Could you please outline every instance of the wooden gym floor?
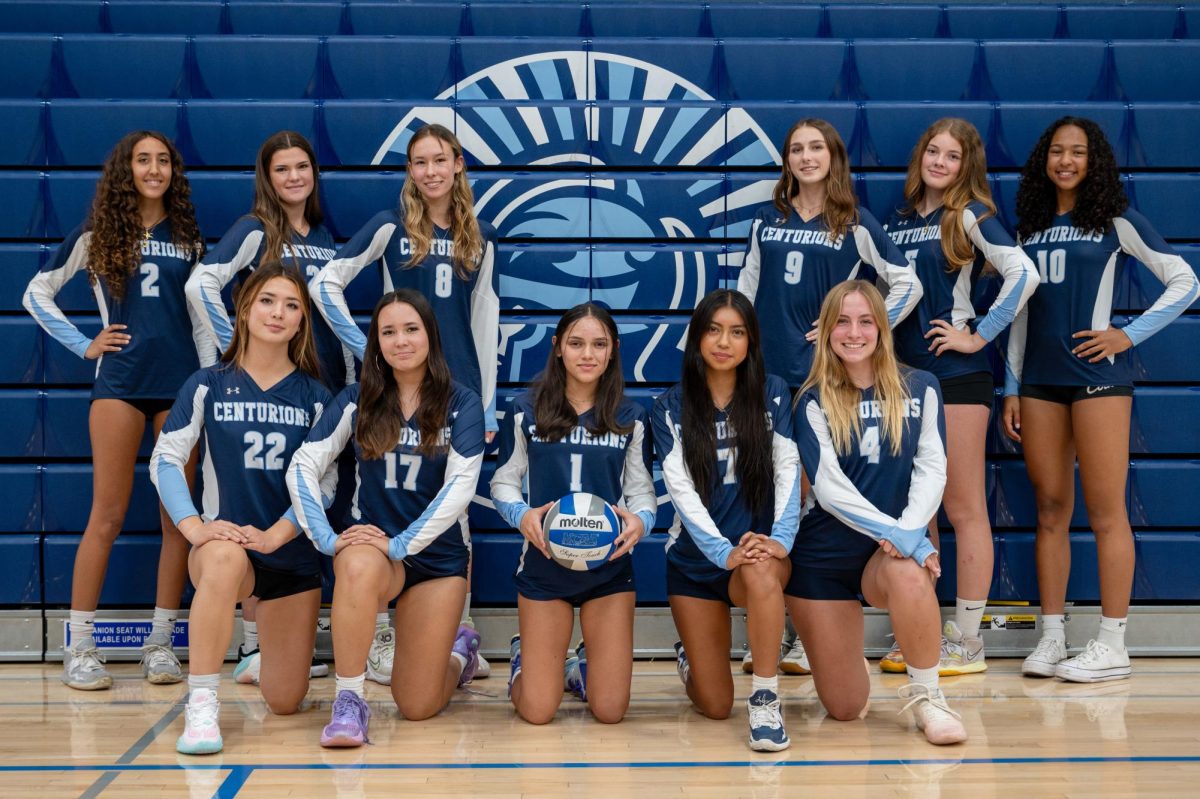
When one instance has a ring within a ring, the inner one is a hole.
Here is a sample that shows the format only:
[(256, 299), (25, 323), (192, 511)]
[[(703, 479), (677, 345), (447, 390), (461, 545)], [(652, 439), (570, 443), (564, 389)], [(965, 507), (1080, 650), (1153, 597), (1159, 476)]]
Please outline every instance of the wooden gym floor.
[(373, 744), (357, 750), (323, 750), (316, 744), (320, 728), (329, 719), (333, 678), (314, 679), (305, 708), (292, 717), (270, 717), (255, 687), (233, 684), (227, 663), (220, 696), (225, 752), (212, 757), (184, 757), (173, 751), (187, 687), (147, 685), (135, 664), (114, 664), (114, 689), (91, 693), (72, 691), (58, 682), (59, 664), (7, 664), (0, 666), (0, 797), (363, 797), (386, 796), (666, 798), (717, 799), (940, 797), (1027, 799), (1046, 797), (1193, 797), (1200, 788), (1200, 660), (1142, 658), (1128, 681), (1081, 685), (1021, 678), (1018, 660), (993, 660), (987, 673), (948, 679), (942, 685), (973, 736), (965, 746), (939, 748), (927, 745), (894, 695), (904, 676), (873, 674), (872, 706), (865, 722), (841, 723), (824, 718), (808, 677), (780, 676), (791, 749), (780, 753), (753, 753), (746, 747), (748, 678), (737, 672), (737, 700), (731, 720), (705, 720), (690, 708), (670, 662), (635, 663), (633, 704), (623, 724), (607, 726), (594, 723), (583, 704), (567, 696), (554, 723), (540, 728), (519, 721), (505, 697), (507, 664), (495, 663), (492, 677), (460, 692), (443, 715), (422, 723), (399, 720), (386, 688), (368, 683)]

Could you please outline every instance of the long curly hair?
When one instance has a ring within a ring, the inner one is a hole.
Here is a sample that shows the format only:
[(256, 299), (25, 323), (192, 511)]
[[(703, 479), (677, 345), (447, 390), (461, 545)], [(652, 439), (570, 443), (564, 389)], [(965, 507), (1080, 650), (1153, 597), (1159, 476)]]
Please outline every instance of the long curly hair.
[(709, 503), (716, 482), (717, 442), (713, 420), (714, 404), (707, 380), (707, 367), (701, 352), (701, 342), (708, 333), (713, 318), (720, 309), (728, 307), (740, 315), (747, 332), (747, 356), (736, 368), (736, 384), (727, 419), (731, 437), (736, 437), (736, 474), (745, 506), (754, 512), (769, 505), (773, 490), (773, 462), (772, 433), (766, 422), (767, 412), (764, 390), (767, 374), (761, 350), (761, 333), (754, 307), (742, 293), (726, 289), (717, 289), (705, 296), (696, 307), (688, 327), (682, 363), (681, 387), (682, 393), (681, 421), (684, 461), (702, 502)]
[(576, 323), (585, 318), (594, 318), (601, 324), (609, 338), (610, 359), (596, 387), (593, 410), (593, 425), (589, 429), (590, 435), (599, 436), (607, 433), (628, 434), (633, 426), (618, 424), (617, 413), (624, 396), (624, 379), (621, 365), (617, 326), (610, 313), (602, 307), (589, 302), (577, 305), (564, 313), (556, 327), (554, 344), (547, 358), (547, 364), (531, 385), (538, 436), (550, 441), (560, 441), (578, 424), (578, 415), (566, 396), (567, 375), (561, 354), (567, 336)]
[(1050, 226), (1057, 211), (1057, 190), (1047, 173), (1050, 146), (1055, 133), (1061, 128), (1068, 125), (1080, 128), (1085, 134), (1088, 142), (1087, 173), (1078, 186), (1075, 206), (1071, 212), (1071, 221), (1074, 227), (1089, 233), (1105, 233), (1111, 226), (1112, 220), (1126, 210), (1128, 202), (1111, 145), (1098, 124), (1087, 118), (1064, 116), (1050, 125), (1036, 143), (1023, 168), (1016, 198), (1017, 231), (1019, 242)]
[[(271, 161), (277, 152), (294, 148), (301, 149), (308, 158), (313, 178), (312, 190), (305, 203), (304, 218), (313, 229), (324, 221), (319, 200), (319, 169), (314, 149), (305, 137), (293, 131), (284, 130), (276, 133), (267, 138), (261, 146), (256, 160), (254, 205), (251, 214), (262, 224), (265, 235), (265, 246), (261, 262), (268, 263), (283, 260), (283, 245), (291, 243), (296, 233), (292, 228), (285, 210), (271, 181)], [(293, 253), (292, 266), (300, 267)]]
[(840, 456), (850, 452), (854, 437), (861, 435), (862, 427), (859, 411), (862, 390), (854, 385), (842, 360), (833, 352), (831, 336), (840, 315), (844, 298), (853, 293), (859, 293), (866, 299), (878, 333), (877, 345), (871, 357), (875, 380), (874, 387), (875, 397), (882, 409), (881, 437), (888, 442), (893, 456), (900, 452), (910, 396), (907, 381), (896, 358), (884, 300), (873, 284), (862, 280), (850, 280), (835, 285), (824, 298), (818, 321), (813, 363), (808, 377), (796, 395), (796, 403), (807, 390), (814, 387), (818, 390), (820, 404), (826, 416), (834, 448)]
[(976, 255), (974, 247), (962, 223), (962, 212), (973, 201), (984, 205), (987, 211), (977, 223), (997, 212), (987, 180), (987, 168), (984, 145), (975, 126), (962, 118), (943, 118), (932, 124), (919, 139), (911, 154), (904, 188), (905, 206), (902, 213), (907, 216), (914, 214), (925, 198), (926, 187), (921, 174), (921, 167), (925, 152), (933, 138), (943, 133), (949, 134), (962, 148), (960, 169), (956, 179), (943, 193), (943, 213), (941, 221), (941, 245), (949, 271), (956, 271), (973, 263)]
[(102, 278), (114, 299), (122, 300), (129, 279), (138, 271), (142, 258), (141, 247), (144, 231), (138, 205), (139, 195), (133, 180), (132, 163), (134, 146), (148, 137), (165, 144), (171, 163), (171, 178), (162, 200), (174, 243), (180, 248), (190, 250), (192, 263), (197, 263), (203, 254), (203, 242), (198, 228), (182, 157), (169, 139), (157, 131), (139, 130), (127, 134), (119, 140), (105, 161), (85, 227), (92, 232), (88, 252), (88, 273), (91, 284)]
[(450, 371), (444, 356), (436, 316), (428, 300), (419, 292), (409, 289), (401, 289), (385, 294), (377, 303), (372, 316), (361, 370), (359, 402), (355, 436), (367, 459), (379, 459), (396, 447), (404, 424), (399, 388), (392, 369), (383, 358), (380, 342), (380, 316), (384, 308), (394, 304), (408, 304), (416, 311), (425, 329), (428, 342), (428, 352), (425, 375), (420, 390), (420, 402), (414, 414), (421, 437), (418, 450), (422, 455), (431, 456), (447, 450), (449, 444), (441, 439), (445, 427), (452, 388)]
[[(433, 224), (424, 199), (411, 174), (412, 153), (415, 145), (424, 139), (432, 137), (448, 147), (455, 161), (463, 157), (463, 150), (456, 136), (447, 128), (438, 124), (429, 124), (418, 130), (409, 142), (407, 148), (408, 170), (401, 194), (400, 210), (407, 236), (411, 244), (412, 255), (405, 268), (417, 266), (428, 256), (434, 236)], [(454, 249), (453, 262), (456, 274), (464, 280), (479, 267), (484, 248), (483, 237), (474, 212), (474, 199), (465, 166), (453, 177), (450, 211), (450, 228)]]
[(823, 138), (830, 153), (830, 167), (826, 182), (826, 197), (822, 214), (823, 220), (831, 238), (837, 239), (859, 222), (857, 197), (854, 191), (847, 150), (844, 142), (835, 128), (825, 120), (812, 118), (798, 120), (787, 132), (782, 145), (782, 172), (773, 192), (773, 204), (786, 220), (793, 211), (791, 200), (798, 195), (800, 188), (799, 182), (791, 172), (788, 162), (788, 152), (792, 137), (796, 131), (806, 127), (817, 130)]
[(312, 306), (306, 282), (298, 271), (279, 262), (262, 263), (239, 287), (235, 299), (235, 325), (230, 345), (221, 357), (221, 362), (241, 368), (250, 344), (248, 328), (250, 308), (268, 282), (275, 278), (281, 278), (290, 282), (296, 290), (302, 313), (302, 320), (297, 332), (288, 344), (288, 358), (295, 366), (316, 379), (321, 380), (320, 367), (312, 334)]

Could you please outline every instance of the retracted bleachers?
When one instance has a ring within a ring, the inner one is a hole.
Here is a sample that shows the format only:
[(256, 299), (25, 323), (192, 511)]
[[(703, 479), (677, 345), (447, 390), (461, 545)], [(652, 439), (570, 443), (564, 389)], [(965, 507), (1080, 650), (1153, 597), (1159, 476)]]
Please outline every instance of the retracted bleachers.
[[(1068, 113), (1095, 119), (1112, 141), (1131, 201), (1194, 267), (1200, 267), (1200, 151), (1195, 134), (1200, 119), (1200, 14), (1194, 5), (875, 4), (695, 1), (397, 2), (390, 0), (49, 0), (0, 0), (0, 288), (0, 488), (0, 604), (68, 602), (71, 568), (91, 489), (87, 412), (93, 367), (41, 332), (20, 306), (27, 279), (87, 212), (101, 164), (116, 138), (134, 128), (161, 130), (177, 141), (187, 162), (202, 233), (212, 243), (251, 205), (256, 148), (275, 129), (296, 129), (314, 142), (322, 170), (322, 206), (335, 237), (344, 241), (377, 212), (398, 203), (408, 139), (427, 121), (444, 123), (461, 138), (481, 218), (496, 222), (504, 344), (500, 368), (502, 408), (544, 365), (557, 311), (591, 298), (616, 309), (630, 394), (645, 405), (675, 380), (688, 311), (707, 290), (735, 284), (751, 219), (772, 194), (784, 134), (802, 117), (827, 118), (845, 138), (861, 202), (881, 221), (901, 202), (905, 168), (919, 133), (939, 116), (963, 116), (984, 138), (1000, 220), (1012, 229), (1020, 167), (1047, 124)], [(1140, 555), (1134, 597), (1178, 601), (1200, 599), (1200, 579), (1178, 566), (1200, 546), (1194, 485), (1200, 476), (1200, 426), (1191, 422), (1200, 390), (1200, 300), (1185, 317), (1132, 351), (1137, 378), (1130, 443), (1133, 460), (1127, 492)], [(1036, 601), (1032, 543), (1037, 511), (1019, 448), (999, 435), (995, 418), (989, 432), (988, 507), (996, 523), (996, 596)], [(141, 463), (126, 536), (117, 542), (103, 603), (150, 605), (158, 509)], [(515, 601), (510, 576), (523, 540), (483, 500), (470, 507), (477, 559), (475, 601), (506, 606)], [(672, 508), (663, 501), (656, 529), (637, 551), (639, 601), (664, 602), (663, 543)], [(1118, 326), (1153, 303), (1163, 290), (1153, 273), (1131, 260), (1113, 292)], [(1069, 596), (1084, 602), (1098, 596), (1086, 509), (1078, 492), (1072, 546), (1077, 563)], [(91, 289), (81, 275), (58, 296), (59, 305), (88, 333), (100, 325)], [(377, 270), (368, 269), (347, 288), (347, 300), (361, 324), (382, 287)], [(952, 598), (954, 539), (945, 524), (943, 599)], [(484, 497), (494, 464), (491, 448), (477, 494)], [(46, 500), (66, 493), (82, 498), (66, 507)]]

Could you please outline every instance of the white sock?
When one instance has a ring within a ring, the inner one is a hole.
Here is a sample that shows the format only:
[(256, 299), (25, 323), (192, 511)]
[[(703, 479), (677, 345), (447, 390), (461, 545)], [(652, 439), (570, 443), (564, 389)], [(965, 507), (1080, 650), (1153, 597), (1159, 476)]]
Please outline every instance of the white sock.
[(77, 641), (84, 639), (92, 640), (93, 633), (96, 611), (81, 611), (71, 610), (69, 617), (69, 627), (72, 644)]
[(471, 593), (469, 590), (466, 595), (461, 618), (460, 620), (460, 624), (466, 624), (473, 627), (473, 623), (470, 616), (471, 604)]
[(151, 634), (156, 635), (163, 634), (169, 639), (173, 639), (175, 623), (178, 616), (178, 609), (168, 609), (155, 606)]
[(778, 695), (778, 676), (766, 677), (762, 677), (756, 674), (752, 674), (752, 693), (762, 690), (768, 690)]
[(450, 658), (458, 664), (458, 671), (460, 678), (467, 665), (466, 659), (460, 652), (450, 652)]
[(1053, 638), (1065, 643), (1066, 639), (1065, 634), (1065, 628), (1066, 614), (1043, 614), (1042, 619), (1043, 637)]
[(986, 606), (986, 599), (974, 600), (968, 600), (956, 597), (956, 605), (955, 620), (957, 625), (965, 638), (979, 637), (979, 630)]
[(219, 688), (219, 673), (204, 675), (198, 675), (189, 673), (188, 680), (189, 694), (189, 701), (196, 690), (209, 690), (215, 693)]
[(935, 665), (929, 668), (917, 668), (907, 663), (906, 669), (910, 682), (922, 685), (926, 687), (931, 691), (937, 690), (939, 686), (939, 665)]
[(388, 611), (376, 613), (376, 631), (390, 627), (390, 620)]
[(243, 649), (248, 653), (253, 651), (259, 648), (259, 641), (256, 621), (251, 621), (243, 620)]
[(365, 694), (365, 671), (354, 677), (344, 677), (340, 675), (336, 675), (336, 692), (339, 693), (344, 690), (350, 691), (362, 698)]
[(1112, 618), (1101, 615), (1100, 630), (1096, 640), (1103, 643), (1118, 651), (1125, 649), (1125, 644), (1124, 640), (1127, 621), (1127, 618)]

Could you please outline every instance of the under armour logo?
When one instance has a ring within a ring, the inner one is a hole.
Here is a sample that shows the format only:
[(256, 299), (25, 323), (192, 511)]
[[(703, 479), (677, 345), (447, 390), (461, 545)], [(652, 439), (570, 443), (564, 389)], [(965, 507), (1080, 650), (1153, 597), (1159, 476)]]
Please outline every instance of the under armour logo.
[(227, 387), (224, 392), (228, 395), (240, 394), (240, 387)]

